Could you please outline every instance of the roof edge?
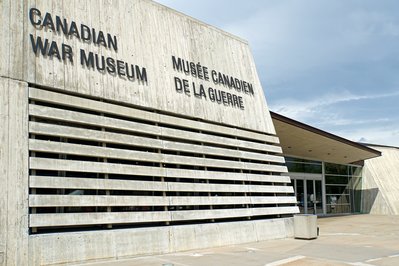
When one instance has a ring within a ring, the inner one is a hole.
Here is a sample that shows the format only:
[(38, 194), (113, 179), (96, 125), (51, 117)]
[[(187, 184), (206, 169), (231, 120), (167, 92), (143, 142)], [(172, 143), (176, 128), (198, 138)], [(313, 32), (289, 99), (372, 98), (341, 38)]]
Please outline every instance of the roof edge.
[(367, 143), (359, 142), (359, 143), (368, 147), (371, 146), (375, 147), (390, 148), (399, 149), (399, 147), (397, 146), (387, 145), (379, 144)]
[(284, 116), (276, 113), (272, 111), (270, 111), (270, 112), (272, 119), (275, 119), (286, 123), (303, 129), (334, 140), (341, 142), (359, 149), (361, 149), (374, 154), (377, 156), (381, 156), (383, 154), (379, 151), (371, 148), (364, 145), (360, 143), (354, 142), (344, 138), (325, 131), (319, 129), (290, 118)]

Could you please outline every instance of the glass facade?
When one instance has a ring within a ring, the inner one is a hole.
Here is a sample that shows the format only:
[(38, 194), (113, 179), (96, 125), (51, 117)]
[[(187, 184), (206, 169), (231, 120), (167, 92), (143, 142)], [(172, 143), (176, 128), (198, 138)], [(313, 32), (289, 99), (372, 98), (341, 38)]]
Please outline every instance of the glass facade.
[(361, 211), (361, 173), (362, 167), (353, 165), (344, 165), (328, 163), (303, 159), (302, 158), (286, 157), (286, 162), (291, 178), (291, 184), (294, 188), (297, 199), (297, 203), (300, 209), (301, 213), (326, 214), (335, 214), (356, 213)]

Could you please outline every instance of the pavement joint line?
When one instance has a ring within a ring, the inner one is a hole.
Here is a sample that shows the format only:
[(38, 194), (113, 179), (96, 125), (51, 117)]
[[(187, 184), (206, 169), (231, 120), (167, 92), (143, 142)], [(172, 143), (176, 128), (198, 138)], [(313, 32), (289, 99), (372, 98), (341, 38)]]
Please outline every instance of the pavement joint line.
[(256, 248), (246, 247), (247, 250), (254, 251), (258, 251), (261, 249)]
[(376, 266), (374, 265), (361, 262), (356, 262), (354, 263), (349, 263), (349, 265), (360, 266)]
[(370, 262), (377, 261), (383, 259), (382, 257), (378, 257), (380, 258), (375, 258), (367, 260), (366, 261), (366, 262)]
[(320, 235), (323, 236), (358, 236), (362, 234), (357, 233), (324, 233)]
[(185, 264), (177, 262), (172, 261), (168, 259), (164, 259), (158, 258), (161, 262), (163, 262), (167, 263), (171, 265), (172, 265), (176, 266), (174, 265), (186, 266), (190, 266), (189, 264)]
[(295, 256), (280, 260), (265, 264), (265, 266), (277, 266), (292, 262), (302, 259), (306, 258), (306, 256), (298, 255), (299, 256)]

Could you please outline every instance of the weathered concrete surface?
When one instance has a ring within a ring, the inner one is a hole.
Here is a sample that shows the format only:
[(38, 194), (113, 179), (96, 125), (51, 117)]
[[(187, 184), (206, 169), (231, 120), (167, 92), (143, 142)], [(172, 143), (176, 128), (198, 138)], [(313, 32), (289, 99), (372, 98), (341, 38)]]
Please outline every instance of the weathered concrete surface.
[(80, 264), (80, 265), (105, 266), (111, 265), (122, 266), (134, 266), (138, 265), (157, 266), (169, 263), (176, 266), (228, 265), (244, 265), (248, 266), (269, 265), (393, 265), (399, 265), (399, 216), (356, 215), (352, 216), (323, 218), (318, 220), (320, 228), (320, 236), (314, 240), (306, 240), (286, 239), (266, 241), (216, 248), (191, 251), (158, 256), (140, 257), (116, 261)]
[(294, 236), (295, 238), (306, 239), (312, 239), (317, 238), (317, 216), (315, 215), (306, 215), (296, 214), (298, 215), (294, 215)]
[(362, 183), (363, 197), (362, 204), (363, 202), (363, 211), (373, 214), (378, 214), (399, 215), (399, 148), (395, 147), (386, 147), (373, 145), (372, 148), (382, 152), (382, 156), (365, 161), (365, 164), (363, 168), (363, 179)]
[[(0, 31), (1, 42), (0, 47), (0, 75), (26, 81), (30, 83), (123, 102), (148, 108), (159, 109), (175, 113), (275, 134), (274, 127), (267, 106), (248, 43), (239, 38), (154, 2), (146, 0), (100, 1), (94, 0), (84, 1), (76, 0), (52, 1), (48, 0), (38, 1), (5, 0), (0, 2), (1, 17), (8, 18)], [(84, 41), (71, 35), (67, 36), (48, 27), (34, 26), (33, 23), (41, 24), (47, 12), (50, 13), (55, 24), (57, 15), (69, 23), (76, 22), (79, 33), (83, 24), (99, 33), (109, 34), (117, 39), (117, 50), (95, 44), (91, 41)], [(137, 74), (132, 82), (124, 75), (110, 74), (106, 71), (98, 71), (96, 66), (82, 64), (82, 50), (87, 58), (90, 52), (97, 54), (101, 65), (102, 57), (120, 61), (121, 65), (130, 64), (146, 69), (147, 82), (138, 81)], [(37, 43), (38, 36), (44, 42), (48, 40), (48, 47), (54, 41), (61, 54), (63, 44), (69, 46), (73, 55), (73, 63), (67, 58), (49, 56), (47, 52), (35, 54), (32, 45)], [(231, 107), (211, 101), (208, 91), (209, 87), (242, 97), (244, 108)], [(243, 80), (252, 84), (254, 93), (244, 93), (242, 89), (238, 90), (213, 81), (212, 76), (213, 70), (238, 80)], [(191, 62), (194, 67), (206, 67), (209, 78), (205, 79), (192, 74), (174, 70), (171, 56)], [(175, 77), (187, 80), (187, 91), (178, 93), (175, 87)], [(194, 95), (194, 85), (198, 93), (200, 84), (204, 86), (205, 97)], [(33, 12), (32, 23), (29, 17), (31, 8), (37, 8), (42, 13)]]
[(293, 218), (288, 218), (222, 223), (187, 225), (129, 229), (102, 231), (94, 231), (52, 234), (33, 235), (29, 237), (29, 260), (32, 265), (70, 264), (74, 262), (92, 261), (116, 258), (120, 259), (140, 255), (160, 254), (216, 246), (220, 246), (282, 238), (293, 237)]
[[(55, 186), (55, 181), (67, 184), (70, 180), (60, 172), (71, 172), (104, 174), (104, 182), (87, 185), (87, 179), (73, 180), (88, 189), (98, 186), (109, 196), (109, 190), (127, 183), (108, 180), (108, 174), (139, 175), (161, 177), (163, 184), (153, 183), (154, 187), (166, 186), (174, 191), (224, 191), (244, 193), (292, 193), (292, 187), (282, 186), (290, 180), (278, 174), (287, 172), (281, 152), (267, 106), (248, 43), (227, 33), (149, 0), (96, 1), (64, 0), (60, 1), (40, 0), (0, 0), (0, 13), (5, 19), (0, 35), (0, 182), (5, 191), (0, 196), (0, 265), (36, 265), (73, 262), (92, 259), (117, 258), (141, 254), (154, 254), (289, 236), (293, 233), (291, 219), (286, 219), (147, 228), (82, 232), (34, 235), (38, 227), (92, 224), (104, 221), (108, 227), (110, 222), (123, 223), (215, 218), (241, 217), (297, 213), (298, 207), (276, 206), (265, 198), (257, 198), (252, 204), (266, 203), (272, 207), (225, 210), (211, 209), (208, 213), (216, 216), (205, 216), (203, 211), (195, 211), (155, 214), (148, 212), (144, 214), (112, 212), (108, 200), (106, 213), (44, 213), (32, 205), (29, 210), (29, 194), (45, 194), (44, 188), (56, 189), (63, 194), (68, 186)], [(96, 141), (102, 139), (103, 144), (95, 148), (36, 140), (36, 135), (67, 137)], [(83, 25), (88, 29), (113, 36), (118, 43), (118, 49), (100, 45), (99, 41), (83, 39)], [(185, 182), (170, 184), (164, 179), (169, 177), (191, 179), (226, 179), (228, 184), (191, 184)], [(108, 142), (128, 145), (140, 141), (138, 146), (158, 149), (148, 154), (107, 147)], [(144, 156), (156, 165), (148, 166), (109, 162), (108, 159), (131, 160), (144, 160)], [(191, 72), (178, 70), (172, 60), (173, 56), (190, 62)], [(192, 152), (203, 156), (162, 155), (161, 149)], [(97, 156), (100, 160), (67, 160), (65, 155)], [(123, 73), (129, 67), (124, 63), (136, 65), (134, 79), (129, 81)], [(66, 44), (74, 58), (70, 61), (59, 54)], [(180, 92), (176, 88), (176, 79), (185, 80), (188, 89)], [(252, 85), (250, 90), (227, 85), (230, 76), (230, 82)], [(163, 163), (194, 166), (187, 169), (162, 167)], [(198, 69), (201, 65), (207, 68), (209, 78), (199, 78)], [(67, 24), (72, 28), (74, 22), (82, 34), (66, 33)], [(238, 158), (228, 163), (207, 154)], [(245, 108), (233, 104), (232, 96), (241, 97)], [(145, 68), (148, 79), (138, 80), (137, 68), (143, 72)], [(45, 158), (41, 152), (63, 155), (56, 159)], [(113, 71), (100, 62), (102, 57), (112, 63)], [(49, 27), (54, 21), (64, 23), (62, 33), (59, 27)], [(269, 185), (243, 183), (247, 181), (281, 183)], [(222, 91), (218, 100), (212, 98), (212, 90)], [(204, 96), (194, 93), (194, 86), (197, 90), (204, 85)], [(140, 190), (149, 189), (144, 182), (140, 182)], [(242, 181), (233, 186), (229, 184), (232, 179)], [(217, 171), (210, 167), (240, 171)], [(92, 54), (92, 65), (84, 57)], [(83, 109), (97, 112), (80, 112), (73, 109)], [(264, 175), (245, 171), (269, 172)], [(98, 129), (95, 134), (85, 126)], [(287, 203), (293, 201), (282, 194)], [(118, 133), (104, 132), (109, 128)], [(168, 138), (165, 142), (160, 141), (160, 137)], [(216, 80), (212, 73), (220, 74)], [(30, 227), (33, 234), (27, 235)], [(121, 65), (124, 70), (116, 71)], [(197, 72), (193, 75), (194, 64)], [(45, 44), (38, 45), (40, 39)], [(130, 188), (138, 184), (130, 183)]]
[(28, 103), (28, 87), (26, 83), (0, 77), (0, 184), (1, 188), (0, 199), (0, 265), (27, 265), (28, 233), (28, 191), (29, 193), (28, 180), (28, 113), (27, 109)]

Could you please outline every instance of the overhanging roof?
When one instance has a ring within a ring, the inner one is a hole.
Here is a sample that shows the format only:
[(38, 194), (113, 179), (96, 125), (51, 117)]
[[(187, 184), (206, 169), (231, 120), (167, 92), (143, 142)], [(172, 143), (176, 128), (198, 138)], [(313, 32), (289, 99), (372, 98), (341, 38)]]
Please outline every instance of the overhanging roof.
[(273, 112), (270, 112), (278, 136), (284, 153), (286, 155), (322, 161), (340, 164), (348, 164), (380, 156), (382, 153), (366, 146), (346, 139), (321, 130)]

